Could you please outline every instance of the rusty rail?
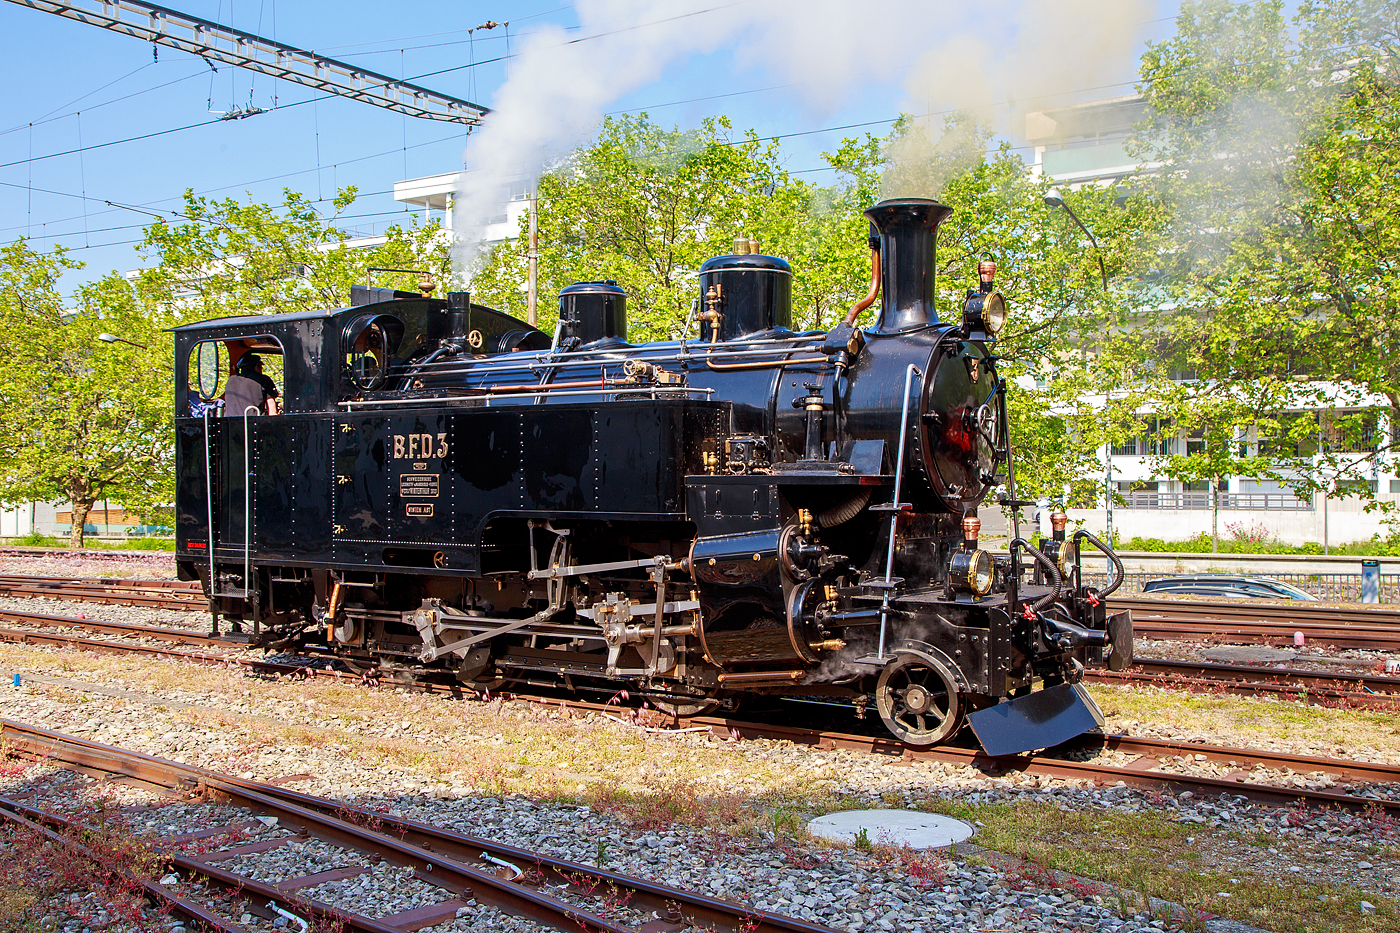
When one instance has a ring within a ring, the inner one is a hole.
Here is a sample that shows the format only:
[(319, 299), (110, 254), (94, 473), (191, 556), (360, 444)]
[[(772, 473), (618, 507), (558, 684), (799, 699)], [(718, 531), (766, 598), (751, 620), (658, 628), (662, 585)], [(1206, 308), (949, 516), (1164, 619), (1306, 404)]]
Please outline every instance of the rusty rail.
[[(636, 933), (633, 929), (558, 898), (521, 879), (507, 880), (472, 865), (482, 863), (482, 854), (524, 865), (557, 883), (573, 883), (582, 878), (597, 882), (605, 891), (631, 894), (633, 903), (675, 916), (679, 922), (740, 933), (837, 933), (832, 928), (590, 866), (570, 862), (516, 847), (503, 845), (264, 784), (227, 777), (213, 772), (0, 718), (0, 731), (12, 749), (36, 758), (54, 760), (78, 770), (121, 775), (158, 786), (222, 797), (253, 811), (278, 818), (278, 825), (343, 847), (375, 853), (391, 863), (412, 866), (418, 878), (453, 892), (571, 933)], [(231, 888), (236, 885), (261, 897), (286, 897), (273, 886), (261, 886), (198, 860), (171, 855), (172, 864)], [(397, 928), (350, 915), (329, 915), (360, 930), (382, 932)], [(21, 813), (25, 808), (0, 798), (0, 807)], [(384, 833), (357, 824), (358, 819), (384, 828)], [(22, 813), (31, 820), (42, 814)]]

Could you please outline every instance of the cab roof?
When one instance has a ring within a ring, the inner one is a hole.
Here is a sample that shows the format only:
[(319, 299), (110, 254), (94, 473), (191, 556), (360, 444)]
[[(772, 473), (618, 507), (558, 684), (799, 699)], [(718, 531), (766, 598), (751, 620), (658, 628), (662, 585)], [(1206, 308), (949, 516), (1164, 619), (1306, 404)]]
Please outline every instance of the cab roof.
[(250, 327), (264, 328), (273, 325), (331, 319), (351, 314), (360, 314), (369, 311), (389, 311), (393, 308), (402, 306), (408, 301), (433, 301), (416, 295), (414, 299), (402, 299), (383, 301), (368, 305), (350, 306), (325, 310), (305, 311), (260, 315), (245, 315), (221, 317), (182, 325), (166, 330), (176, 334), (202, 333), (208, 331), (220, 331)]

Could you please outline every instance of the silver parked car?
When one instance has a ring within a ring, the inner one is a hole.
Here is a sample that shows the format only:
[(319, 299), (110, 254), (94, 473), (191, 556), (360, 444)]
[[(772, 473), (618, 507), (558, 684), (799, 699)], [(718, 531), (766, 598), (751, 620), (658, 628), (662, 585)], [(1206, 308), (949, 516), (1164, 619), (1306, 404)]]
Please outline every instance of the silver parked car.
[(1222, 574), (1191, 574), (1167, 577), (1149, 581), (1143, 587), (1143, 595), (1157, 595), (1174, 594), (1229, 598), (1265, 598), (1316, 601), (1317, 597), (1292, 585), (1266, 577)]

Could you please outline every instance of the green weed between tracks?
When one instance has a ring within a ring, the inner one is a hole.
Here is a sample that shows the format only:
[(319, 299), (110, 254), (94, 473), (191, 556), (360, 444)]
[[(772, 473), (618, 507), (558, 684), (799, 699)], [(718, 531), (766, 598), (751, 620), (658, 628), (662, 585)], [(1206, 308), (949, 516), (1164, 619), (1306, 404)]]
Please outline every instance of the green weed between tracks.
[[(1280, 844), (1277, 837), (1206, 828), (1199, 824), (1178, 823), (1165, 811), (1063, 810), (1051, 804), (1031, 801), (978, 805), (952, 801), (930, 801), (925, 808), (981, 824), (975, 841), (982, 847), (1023, 859), (1023, 868), (1007, 877), (1077, 892), (1050, 877), (1050, 869), (1094, 879), (1118, 890), (1124, 912), (1146, 909), (1146, 902), (1134, 896), (1150, 897), (1178, 903), (1191, 910), (1226, 917), (1267, 929), (1300, 933), (1378, 933), (1400, 929), (1400, 904), (1354, 887), (1320, 880), (1315, 872), (1303, 871), (1296, 880), (1271, 871), (1267, 877), (1245, 866), (1251, 849)], [(1363, 899), (1376, 906), (1374, 912), (1362, 914)], [(1200, 920), (1187, 920), (1184, 929), (1200, 928)]]

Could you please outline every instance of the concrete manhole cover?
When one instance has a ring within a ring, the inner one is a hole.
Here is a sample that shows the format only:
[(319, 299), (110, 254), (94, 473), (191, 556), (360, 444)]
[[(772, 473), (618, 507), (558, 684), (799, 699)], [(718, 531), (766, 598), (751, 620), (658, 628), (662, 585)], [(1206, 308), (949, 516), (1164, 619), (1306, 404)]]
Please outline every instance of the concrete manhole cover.
[(863, 828), (870, 843), (910, 847), (916, 849), (944, 847), (971, 838), (973, 827), (962, 821), (941, 815), (905, 810), (856, 810), (833, 813), (817, 818), (808, 823), (807, 828), (814, 836), (854, 844)]
[(1279, 649), (1262, 646), (1223, 646), (1209, 649), (1202, 652), (1202, 656), (1208, 660), (1229, 663), (1262, 663), (1286, 661), (1292, 660), (1297, 656), (1297, 652), (1287, 649)]

